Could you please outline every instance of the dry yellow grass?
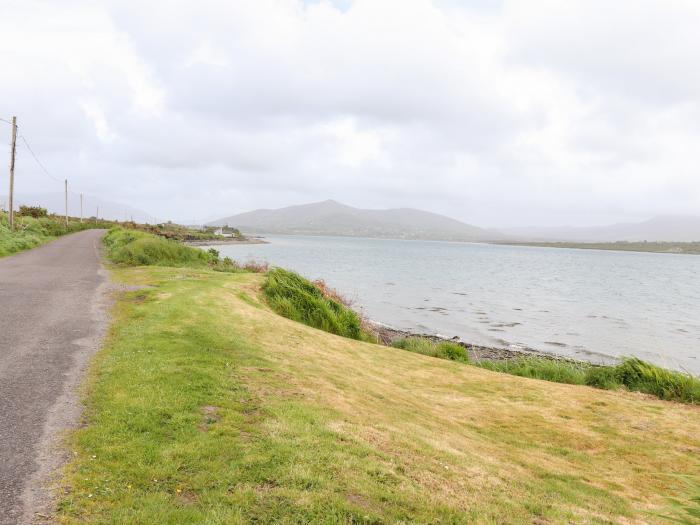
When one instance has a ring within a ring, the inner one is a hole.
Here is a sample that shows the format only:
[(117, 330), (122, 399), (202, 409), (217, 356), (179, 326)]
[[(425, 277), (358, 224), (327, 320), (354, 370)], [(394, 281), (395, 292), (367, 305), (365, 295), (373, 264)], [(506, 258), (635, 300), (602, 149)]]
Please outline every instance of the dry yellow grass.
[[(236, 320), (240, 332), (262, 345), (288, 387), (301, 393), (307, 401), (335, 409), (339, 417), (331, 425), (338, 432), (361, 438), (403, 465), (410, 477), (436, 497), (465, 510), (491, 502), (496, 506), (505, 499), (520, 503), (529, 501), (533, 508), (559, 499), (546, 491), (579, 492), (590, 497), (578, 511), (582, 523), (594, 510), (597, 490), (608, 492), (630, 502), (639, 516), (625, 522), (647, 522), (651, 518), (642, 511), (657, 509), (673, 484), (667, 474), (696, 470), (700, 451), (700, 410), (696, 407), (661, 401), (642, 394), (602, 391), (590, 387), (566, 385), (516, 377), (384, 347), (341, 338), (279, 317), (266, 308), (258, 293), (259, 276), (250, 276), (246, 283), (228, 282), (225, 303)], [(241, 290), (259, 303), (259, 309), (240, 299)], [(532, 488), (544, 483), (548, 489), (532, 499)], [(277, 395), (273, 388), (262, 395)], [(577, 503), (570, 501), (571, 510), (576, 511)]]

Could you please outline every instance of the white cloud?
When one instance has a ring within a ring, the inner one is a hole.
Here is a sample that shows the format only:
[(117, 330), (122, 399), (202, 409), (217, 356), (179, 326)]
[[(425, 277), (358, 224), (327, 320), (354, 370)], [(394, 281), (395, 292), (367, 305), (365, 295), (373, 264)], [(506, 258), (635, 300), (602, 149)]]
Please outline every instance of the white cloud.
[[(349, 2), (278, 0), (131, 2), (73, 0), (56, 5), (31, 0), (3, 2), (0, 13), (4, 22), (0, 40), (0, 68), (13, 72), (12, 81), (0, 83), (0, 111), (4, 117), (17, 114), (29, 138), (57, 178), (70, 177), (74, 187), (151, 211), (154, 215), (184, 219), (332, 198), (359, 205), (423, 207), (479, 224), (590, 223), (636, 218), (657, 213), (696, 213), (700, 206), (700, 185), (695, 168), (700, 164), (700, 72), (696, 65), (700, 43), (700, 7), (693, 1), (554, 1), (356, 0)], [(29, 164), (17, 174), (24, 193), (44, 188), (48, 182)]]

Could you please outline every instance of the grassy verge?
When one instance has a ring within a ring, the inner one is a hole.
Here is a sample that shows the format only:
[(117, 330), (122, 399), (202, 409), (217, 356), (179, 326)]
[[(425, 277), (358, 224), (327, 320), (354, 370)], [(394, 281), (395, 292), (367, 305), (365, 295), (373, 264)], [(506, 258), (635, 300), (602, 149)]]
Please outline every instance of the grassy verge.
[(31, 217), (15, 216), (15, 228), (10, 230), (6, 213), (0, 211), (0, 258), (5, 256), (36, 247), (66, 234), (93, 228), (105, 228), (110, 226), (107, 222), (81, 222), (70, 217), (67, 227), (62, 217), (49, 216), (37, 218)]
[(85, 425), (70, 439), (74, 458), (67, 468), (57, 518), (63, 524), (129, 523), (150, 524), (321, 523), (581, 523), (665, 523), (657, 515), (666, 505), (665, 497), (683, 494), (682, 482), (668, 473), (694, 474), (700, 449), (700, 413), (696, 406), (668, 403), (622, 391), (610, 391), (526, 379), (337, 336), (279, 317), (262, 300), (263, 275), (153, 266), (115, 269), (117, 280), (147, 288), (125, 294), (118, 302), (109, 338), (93, 363), (85, 396)]

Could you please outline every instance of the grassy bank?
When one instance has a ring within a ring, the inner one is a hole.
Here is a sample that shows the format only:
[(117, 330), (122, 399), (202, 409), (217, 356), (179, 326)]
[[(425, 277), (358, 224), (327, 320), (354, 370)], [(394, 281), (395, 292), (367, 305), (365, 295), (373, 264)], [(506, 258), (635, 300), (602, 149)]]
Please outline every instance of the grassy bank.
[(57, 518), (62, 523), (439, 523), (665, 523), (653, 513), (665, 509), (666, 497), (684, 493), (683, 482), (668, 474), (694, 474), (700, 449), (699, 407), (665, 402), (637, 394), (531, 380), (337, 336), (280, 317), (267, 306), (262, 289), (264, 277), (248, 273), (221, 273), (205, 269), (145, 267), (115, 269), (115, 278), (131, 285), (149, 285), (120, 298), (107, 342), (93, 363), (86, 391), (85, 425), (70, 440), (75, 457), (67, 468)]
[(67, 234), (92, 228), (105, 228), (111, 225), (102, 221), (96, 222), (87, 220), (83, 222), (70, 217), (67, 226), (63, 217), (51, 216), (37, 218), (31, 217), (15, 216), (15, 228), (10, 230), (6, 213), (0, 211), (0, 257), (2, 257), (33, 248)]

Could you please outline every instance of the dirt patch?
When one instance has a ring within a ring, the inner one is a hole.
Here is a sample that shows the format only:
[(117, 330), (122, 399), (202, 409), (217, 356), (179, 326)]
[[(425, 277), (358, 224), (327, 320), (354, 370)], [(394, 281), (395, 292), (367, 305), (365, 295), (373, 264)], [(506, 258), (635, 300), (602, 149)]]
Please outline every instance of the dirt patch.
[(214, 406), (207, 405), (201, 408), (201, 412), (203, 416), (202, 421), (198, 429), (203, 432), (207, 432), (211, 426), (219, 421), (221, 417), (219, 413), (219, 408)]

